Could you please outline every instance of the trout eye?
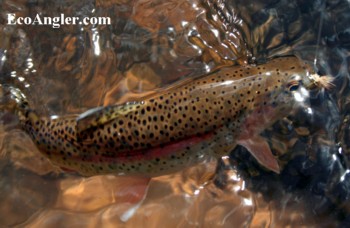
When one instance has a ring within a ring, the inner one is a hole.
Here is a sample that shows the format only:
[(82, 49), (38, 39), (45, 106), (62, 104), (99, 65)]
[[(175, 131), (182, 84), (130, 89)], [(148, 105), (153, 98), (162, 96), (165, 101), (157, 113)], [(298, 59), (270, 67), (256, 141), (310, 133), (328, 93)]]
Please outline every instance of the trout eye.
[(302, 83), (302, 77), (298, 74), (292, 74), (287, 83), (287, 87), (290, 92), (292, 92), (298, 90), (300, 86)]
[(287, 84), (287, 87), (290, 92), (292, 92), (298, 90), (299, 87), (301, 83), (301, 81), (297, 80), (299, 81), (292, 81)]

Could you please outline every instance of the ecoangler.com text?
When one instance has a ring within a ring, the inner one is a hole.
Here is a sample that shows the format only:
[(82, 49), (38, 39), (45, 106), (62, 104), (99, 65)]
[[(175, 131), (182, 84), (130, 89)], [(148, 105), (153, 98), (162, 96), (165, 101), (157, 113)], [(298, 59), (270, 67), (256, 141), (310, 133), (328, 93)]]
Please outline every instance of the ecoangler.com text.
[(40, 16), (42, 15), (36, 14), (34, 18), (30, 17), (17, 17), (14, 13), (11, 13), (7, 14), (7, 24), (10, 25), (49, 25), (53, 27), (51, 28), (60, 28), (61, 25), (78, 25), (76, 24), (83, 25), (110, 25), (112, 20), (108, 17), (87, 17), (80, 19), (82, 18), (76, 17), (67, 17), (63, 14), (60, 14), (60, 16), (52, 17)]

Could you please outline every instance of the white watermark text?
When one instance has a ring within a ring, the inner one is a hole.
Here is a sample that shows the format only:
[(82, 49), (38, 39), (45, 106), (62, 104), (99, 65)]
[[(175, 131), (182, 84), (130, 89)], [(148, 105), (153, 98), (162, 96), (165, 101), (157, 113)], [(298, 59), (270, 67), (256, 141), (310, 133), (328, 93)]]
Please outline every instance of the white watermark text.
[(52, 26), (52, 28), (59, 28), (63, 25), (110, 25), (111, 21), (110, 17), (86, 17), (82, 18), (78, 17), (67, 17), (63, 14), (60, 14), (60, 16), (52, 17), (41, 16), (40, 14), (36, 14), (35, 17), (17, 17), (14, 13), (11, 13), (7, 14), (7, 24), (10, 25), (43, 25)]

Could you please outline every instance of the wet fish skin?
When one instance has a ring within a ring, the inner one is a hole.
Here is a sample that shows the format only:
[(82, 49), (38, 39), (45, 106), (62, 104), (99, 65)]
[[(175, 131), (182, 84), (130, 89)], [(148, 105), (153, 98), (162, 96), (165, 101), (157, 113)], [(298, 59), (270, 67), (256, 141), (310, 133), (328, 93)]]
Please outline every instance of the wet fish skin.
[(259, 134), (277, 120), (288, 115), (296, 104), (295, 93), (299, 92), (307, 97), (307, 90), (316, 87), (312, 69), (295, 57), (280, 57), (261, 65), (253, 66), (236, 66), (224, 68), (185, 84), (165, 89), (161, 92), (137, 102), (132, 102), (122, 105), (104, 107), (89, 111), (81, 115), (63, 116), (55, 119), (51, 118), (41, 118), (23, 102), (19, 111), (22, 127), (32, 138), (40, 150), (55, 164), (66, 169), (75, 171), (87, 176), (110, 173), (122, 175), (137, 175), (151, 177), (173, 172), (204, 161), (209, 157), (220, 157), (227, 154), (239, 144), (245, 146), (262, 165), (271, 170), (279, 172), (278, 164), (271, 152), (267, 143)]

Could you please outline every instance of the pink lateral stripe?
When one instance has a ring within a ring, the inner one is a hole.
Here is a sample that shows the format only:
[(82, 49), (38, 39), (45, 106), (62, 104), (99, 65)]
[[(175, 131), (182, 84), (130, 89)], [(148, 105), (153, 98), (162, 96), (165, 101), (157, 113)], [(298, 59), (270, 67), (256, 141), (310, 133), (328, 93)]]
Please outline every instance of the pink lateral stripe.
[[(201, 136), (193, 136), (187, 139), (181, 140), (174, 142), (169, 143), (163, 147), (158, 146), (154, 148), (142, 150), (126, 151), (116, 153), (116, 157), (112, 157), (103, 155), (95, 155), (87, 158), (82, 162), (105, 163), (118, 163), (123, 162), (138, 161), (151, 160), (157, 158), (159, 158), (173, 154), (175, 154), (179, 151), (202, 142), (212, 137), (213, 133), (208, 133)], [(72, 159), (82, 161), (82, 159), (78, 156), (73, 156)]]

